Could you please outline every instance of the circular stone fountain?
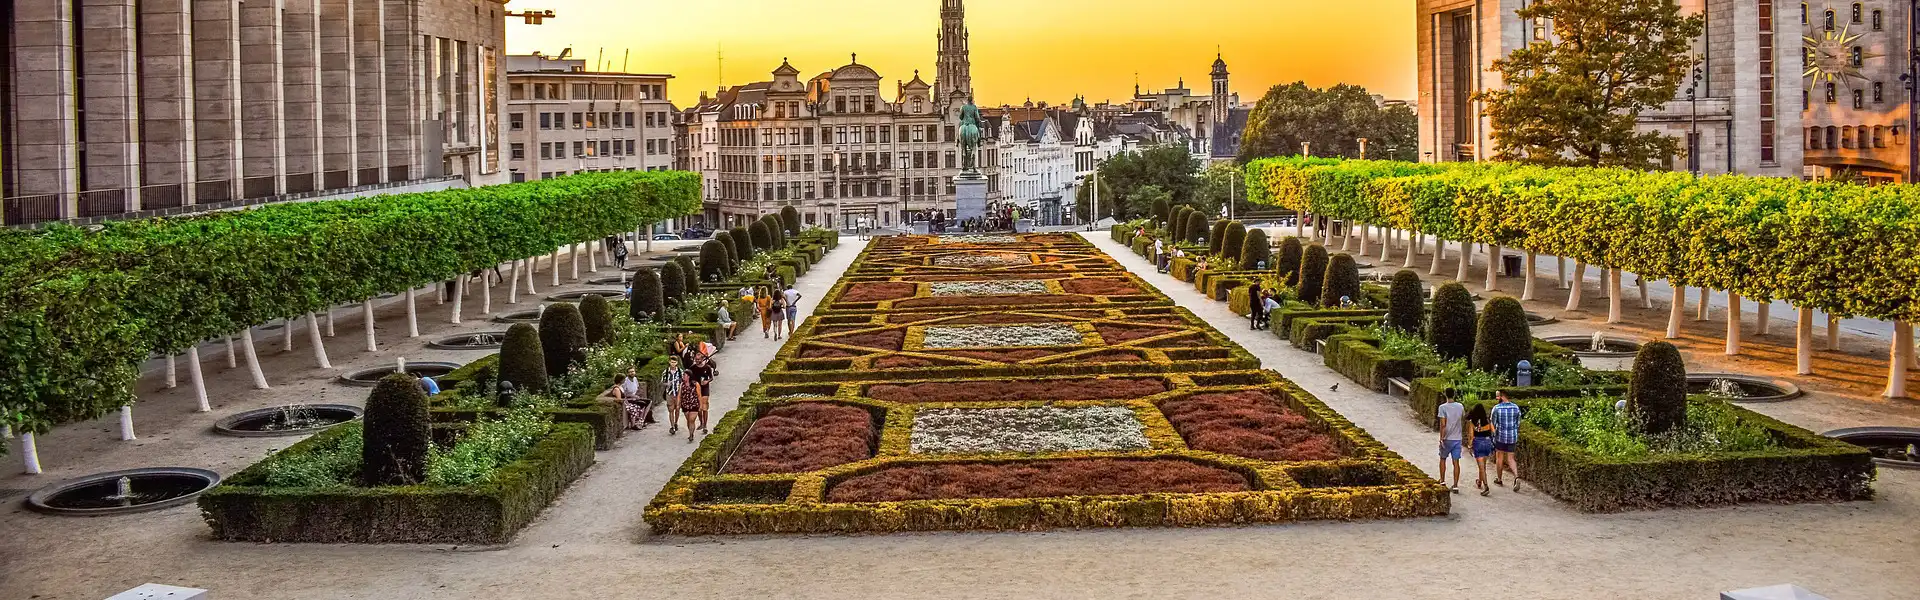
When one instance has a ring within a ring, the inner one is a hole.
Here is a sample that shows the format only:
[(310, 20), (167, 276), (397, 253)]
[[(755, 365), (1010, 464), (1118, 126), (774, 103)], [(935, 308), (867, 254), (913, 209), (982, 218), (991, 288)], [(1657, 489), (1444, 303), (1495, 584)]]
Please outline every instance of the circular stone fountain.
[(1867, 448), (1873, 454), (1875, 464), (1884, 467), (1903, 469), (1920, 469), (1920, 428), (1881, 426), (1838, 429), (1826, 432), (1822, 435)]
[(439, 338), (428, 343), (429, 348), (452, 350), (488, 350), (500, 348), (503, 344), (506, 331), (485, 331), (452, 335)]
[[(340, 382), (349, 385), (368, 387), (374, 386), (383, 378), (397, 371), (397, 365), (384, 366), (353, 371), (340, 376)], [(423, 361), (406, 363), (406, 373), (416, 376), (440, 377), (457, 369), (462, 365), (448, 362)]]
[(1737, 402), (1774, 402), (1788, 400), (1801, 396), (1803, 392), (1795, 384), (1782, 380), (1756, 376), (1724, 373), (1690, 373), (1687, 377), (1687, 390), (1689, 394), (1703, 394)]
[(197, 496), (222, 481), (218, 473), (204, 469), (180, 467), (161, 467), (122, 470), (94, 474), (50, 485), (32, 493), (26, 499), (27, 506), (35, 511), (65, 516), (97, 516), (133, 513), (162, 509), (190, 502)]
[(269, 437), (302, 435), (322, 430), (335, 425), (356, 420), (362, 416), (363, 410), (357, 406), (332, 404), (296, 404), (245, 411), (222, 418), (213, 426), (217, 433), (239, 437)]
[(624, 290), (616, 289), (590, 289), (562, 292), (550, 295), (545, 298), (549, 301), (564, 301), (577, 302), (590, 295), (599, 296), (608, 300), (618, 300), (626, 298)]
[(622, 285), (631, 280), (631, 276), (621, 275), (594, 278), (587, 281), (588, 285)]
[[(1556, 317), (1527, 310), (1526, 315), (1529, 325), (1534, 327), (1552, 324), (1559, 321)], [(1637, 344), (1634, 349), (1637, 351)]]
[(1576, 356), (1584, 358), (1627, 358), (1635, 356), (1641, 347), (1641, 343), (1619, 338), (1609, 338), (1600, 333), (1590, 336), (1555, 336), (1543, 338), (1544, 341), (1567, 348)]
[(492, 318), (492, 321), (502, 323), (520, 323), (537, 324), (543, 312), (541, 308), (534, 308), (502, 313)]

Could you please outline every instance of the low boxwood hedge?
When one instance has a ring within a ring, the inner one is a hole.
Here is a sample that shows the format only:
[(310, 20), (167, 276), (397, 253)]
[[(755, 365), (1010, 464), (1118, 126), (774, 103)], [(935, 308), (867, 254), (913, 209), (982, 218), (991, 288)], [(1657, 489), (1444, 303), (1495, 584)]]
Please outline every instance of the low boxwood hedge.
[[(385, 487), (274, 488), (264, 486), (267, 475), (263, 462), (237, 473), (197, 499), (204, 520), (212, 527), (214, 539), (229, 541), (317, 543), (398, 543), (501, 544), (509, 541), (594, 463), (593, 433), (583, 424), (555, 424), (549, 434), (534, 444), (521, 459), (503, 466), (484, 482), (459, 486), (418, 485)], [(335, 427), (286, 448), (282, 453), (309, 452), (361, 427), (357, 422)]]
[(1384, 321), (1384, 315), (1370, 315), (1366, 316), (1331, 316), (1300, 318), (1293, 319), (1287, 330), (1287, 338), (1297, 349), (1313, 351), (1318, 341), (1336, 335), (1366, 328)]
[(1324, 364), (1370, 390), (1383, 393), (1388, 391), (1389, 380), (1396, 377), (1410, 379), (1419, 376), (1421, 366), (1414, 359), (1396, 359), (1386, 357), (1379, 347), (1380, 338), (1369, 331), (1356, 330), (1327, 337), (1327, 347), (1323, 357)]

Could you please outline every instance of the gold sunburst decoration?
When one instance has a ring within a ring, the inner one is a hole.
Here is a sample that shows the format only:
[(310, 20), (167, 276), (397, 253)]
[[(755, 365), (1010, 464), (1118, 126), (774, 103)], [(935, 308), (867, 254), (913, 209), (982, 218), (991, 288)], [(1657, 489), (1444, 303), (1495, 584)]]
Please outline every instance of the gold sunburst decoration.
[[(1855, 44), (1863, 35), (1850, 33), (1846, 26), (1837, 31), (1827, 30), (1818, 37), (1803, 36), (1806, 67), (1802, 76), (1808, 78), (1809, 87), (1821, 83), (1836, 83), (1850, 87), (1850, 80), (1866, 80), (1854, 58)], [(1858, 61), (1863, 64), (1868, 59), (1885, 56), (1860, 48)]]

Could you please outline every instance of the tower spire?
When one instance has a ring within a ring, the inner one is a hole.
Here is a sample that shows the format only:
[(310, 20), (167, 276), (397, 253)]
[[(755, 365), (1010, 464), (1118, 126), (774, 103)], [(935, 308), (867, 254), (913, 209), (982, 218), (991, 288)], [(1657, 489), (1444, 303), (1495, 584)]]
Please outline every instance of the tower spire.
[(961, 104), (973, 97), (970, 78), (970, 55), (963, 0), (942, 0), (941, 17), (941, 26), (939, 34), (935, 96), (937, 102), (947, 108), (946, 112), (956, 115)]

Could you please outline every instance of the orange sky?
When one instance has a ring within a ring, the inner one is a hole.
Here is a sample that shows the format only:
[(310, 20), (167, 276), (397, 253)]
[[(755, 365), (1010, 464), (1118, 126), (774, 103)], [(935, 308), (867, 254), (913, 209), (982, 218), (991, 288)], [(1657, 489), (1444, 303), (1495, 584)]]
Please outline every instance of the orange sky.
[[(1390, 98), (1410, 99), (1415, 88), (1413, 0), (967, 0), (975, 93), (982, 106), (1045, 100), (1060, 104), (1081, 93), (1091, 101), (1128, 99), (1136, 74), (1144, 90), (1172, 87), (1183, 76), (1189, 88), (1206, 94), (1209, 66), (1219, 45), (1232, 71), (1232, 88), (1251, 104), (1271, 85), (1303, 79), (1316, 87), (1341, 82), (1358, 84)], [(594, 61), (604, 48), (606, 70), (620, 70), (623, 53), (630, 51), (626, 71), (673, 73), (670, 95), (682, 107), (720, 82), (715, 50), (723, 50), (726, 84), (765, 80), (784, 56), (808, 76), (844, 65), (853, 53), (888, 80), (909, 80), (917, 68), (933, 83), (940, 0), (521, 0), (508, 5), (511, 10), (555, 9), (559, 17), (536, 27), (509, 20), (509, 53), (538, 51), (554, 54), (571, 45), (575, 56)]]

